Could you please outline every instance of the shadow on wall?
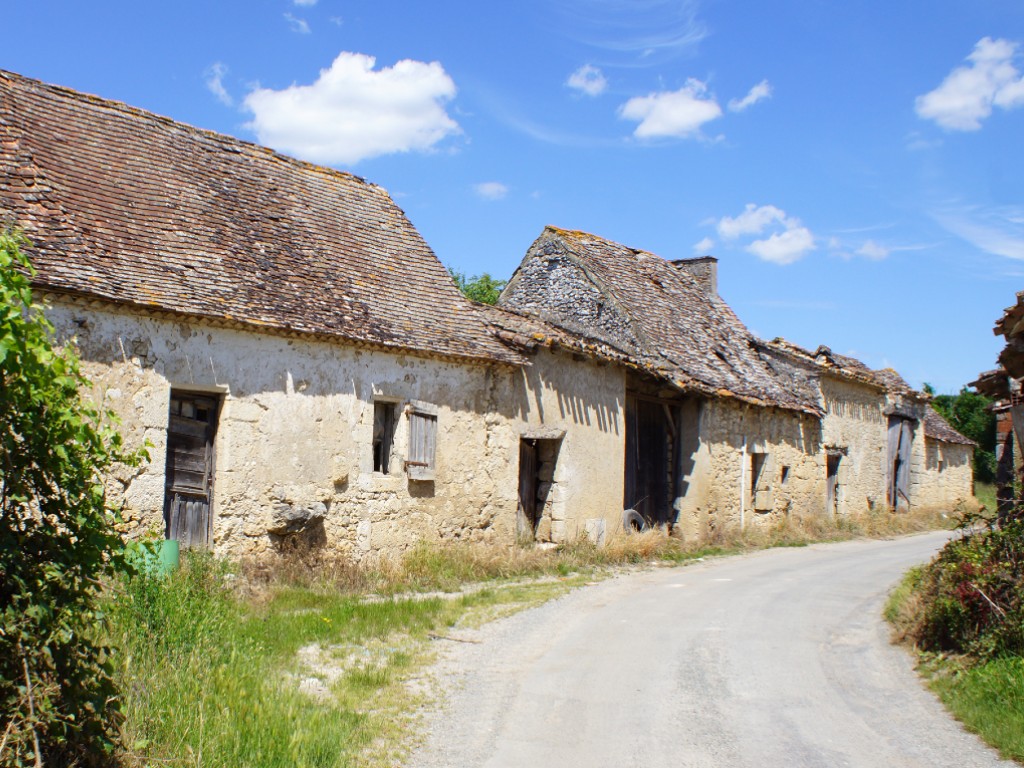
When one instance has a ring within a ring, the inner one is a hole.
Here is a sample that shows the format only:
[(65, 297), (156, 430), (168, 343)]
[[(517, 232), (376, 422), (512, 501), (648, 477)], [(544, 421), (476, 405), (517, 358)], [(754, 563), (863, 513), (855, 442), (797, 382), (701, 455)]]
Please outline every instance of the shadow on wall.
[[(596, 386), (592, 392), (568, 386), (558, 387), (545, 380), (532, 368), (521, 372), (517, 371), (512, 374), (511, 400), (515, 405), (511, 416), (531, 422), (531, 402), (536, 403), (536, 424), (554, 424), (554, 415), (546, 410), (545, 404), (551, 397), (556, 400), (558, 408), (558, 420), (596, 428), (603, 432), (621, 434), (620, 417), (624, 407), (621, 389), (613, 395), (603, 394)], [(566, 362), (566, 366), (577, 365)]]

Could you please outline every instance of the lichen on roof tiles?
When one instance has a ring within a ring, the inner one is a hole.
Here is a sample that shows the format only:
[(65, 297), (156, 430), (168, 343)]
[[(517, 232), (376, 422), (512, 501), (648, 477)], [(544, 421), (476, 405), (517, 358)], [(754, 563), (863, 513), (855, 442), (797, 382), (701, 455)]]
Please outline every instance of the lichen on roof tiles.
[(717, 293), (706, 291), (690, 273), (656, 255), (583, 232), (547, 227), (531, 248), (503, 294), (501, 304), (536, 316), (578, 334), (594, 337), (630, 356), (638, 365), (670, 381), (684, 381), (688, 389), (784, 408), (819, 413), (821, 403), (807, 391), (785, 387), (755, 348), (756, 340)]
[(356, 176), (304, 162), (238, 139), (195, 128), (149, 112), (0, 70), (0, 221), (21, 227), (34, 244), (28, 251), (38, 272), (36, 286), (135, 306), (450, 357), (516, 362), (516, 355), (491, 335), (477, 310), (457, 290), (443, 266), (386, 191)]

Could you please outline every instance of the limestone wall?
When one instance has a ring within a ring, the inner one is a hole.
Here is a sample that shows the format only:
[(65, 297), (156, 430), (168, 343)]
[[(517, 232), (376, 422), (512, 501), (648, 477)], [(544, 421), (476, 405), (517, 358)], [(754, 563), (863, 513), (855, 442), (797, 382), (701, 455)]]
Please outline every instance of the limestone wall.
[[(886, 506), (887, 458), (887, 429), (888, 419), (884, 412), (886, 403), (885, 394), (871, 387), (829, 376), (822, 376), (820, 383), (826, 411), (822, 424), (823, 441), (825, 448), (840, 452), (838, 475), (838, 514), (857, 514)], [(920, 438), (920, 427), (915, 433), (915, 444)]]
[[(111, 500), (124, 504), (130, 534), (144, 527), (162, 531), (166, 437), (170, 389), (217, 393), (223, 399), (215, 445), (213, 536), (218, 554), (260, 554), (278, 543), (266, 530), (275, 508), (321, 506), (324, 519), (319, 542), (357, 560), (372, 552), (398, 552), (420, 540), (459, 539), (512, 541), (516, 505), (515, 420), (508, 395), (514, 369), (450, 363), (330, 344), (263, 335), (57, 303), (48, 313), (62, 338), (75, 337), (94, 388), (93, 399), (118, 412), (130, 445), (149, 440), (151, 461), (141, 470), (121, 473), (111, 487)], [(372, 444), (374, 400), (384, 398), (400, 405), (414, 399), (438, 406), (438, 426), (435, 482), (411, 482), (402, 469), (409, 434), (407, 418), (398, 417), (391, 475), (373, 472)]]
[[(123, 505), (128, 536), (150, 529), (162, 533), (168, 410), (171, 389), (218, 395), (222, 401), (215, 446), (213, 535), (216, 552), (232, 556), (258, 555), (292, 541), (267, 533), (276, 512), (311, 510), (324, 521), (303, 534), (304, 540), (357, 560), (398, 553), (422, 540), (471, 540), (512, 544), (515, 540), (519, 441), (525, 435), (562, 434), (539, 539), (560, 542), (597, 529), (591, 520), (621, 517), (622, 473), (621, 370), (541, 350), (527, 368), (446, 362), (334, 344), (244, 332), (57, 301), (48, 313), (62, 339), (75, 338), (94, 389), (91, 398), (118, 413), (129, 445), (150, 444), (151, 462), (137, 470), (120, 470), (110, 484), (110, 500)], [(410, 425), (401, 408), (411, 401), (437, 406), (436, 476), (433, 482), (412, 481), (404, 471)], [(390, 474), (373, 471), (374, 401), (394, 403), (397, 415)]]
[(619, 366), (599, 364), (561, 352), (540, 350), (531, 359), (531, 364), (516, 378), (514, 397), (521, 422), (516, 428), (521, 436), (550, 436), (562, 434), (545, 507), (536, 534), (537, 540), (559, 543), (587, 535), (598, 541), (621, 525), (623, 506), (624, 443), (624, 417), (625, 372)]
[[(823, 514), (825, 490), (820, 421), (781, 410), (756, 408), (735, 403), (729, 400), (704, 400), (700, 408), (700, 444), (695, 454), (692, 472), (684, 479), (688, 484), (685, 496), (680, 500), (678, 524), (685, 539), (713, 536), (719, 530), (769, 524), (789, 515), (798, 517)], [(753, 486), (754, 454), (763, 455), (764, 493), (756, 500)]]
[(973, 503), (973, 477), (971, 463), (973, 446), (954, 443), (949, 443), (925, 437), (922, 441), (924, 445), (924, 464), (921, 473), (921, 481), (916, 489), (915, 506), (938, 509), (953, 512), (960, 506)]

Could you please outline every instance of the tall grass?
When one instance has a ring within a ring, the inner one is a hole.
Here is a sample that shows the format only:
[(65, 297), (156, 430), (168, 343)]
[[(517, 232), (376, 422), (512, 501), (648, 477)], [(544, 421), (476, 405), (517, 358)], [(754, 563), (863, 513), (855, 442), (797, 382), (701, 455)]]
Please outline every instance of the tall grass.
[[(240, 766), (323, 767), (347, 765), (379, 730), (362, 706), (391, 681), (391, 669), (405, 660), (399, 655), (358, 664), (337, 664), (329, 649), (355, 644), (360, 647), (398, 631), (422, 632), (438, 623), (441, 601), (388, 601), (365, 604), (351, 597), (284, 588), (264, 601), (239, 600), (231, 591), (228, 568), (211, 558), (192, 554), (180, 570), (168, 578), (145, 573), (123, 580), (110, 602), (112, 640), (118, 648), (118, 673), (125, 695), (125, 736), (131, 752), (124, 759), (128, 765), (170, 765), (236, 768)], [(328, 649), (320, 668), (303, 669), (297, 652), (305, 646)], [(325, 675), (328, 696), (316, 696), (302, 690), (302, 680)], [(354, 706), (346, 693), (358, 688)]]

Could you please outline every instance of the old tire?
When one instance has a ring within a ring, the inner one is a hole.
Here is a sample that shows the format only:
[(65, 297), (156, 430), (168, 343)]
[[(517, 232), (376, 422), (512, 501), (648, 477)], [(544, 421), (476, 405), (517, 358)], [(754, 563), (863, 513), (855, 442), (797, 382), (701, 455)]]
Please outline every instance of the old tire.
[(648, 523), (640, 513), (633, 509), (626, 509), (623, 514), (623, 525), (624, 529), (627, 533), (642, 532), (648, 528)]

